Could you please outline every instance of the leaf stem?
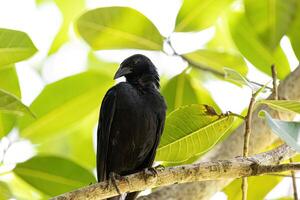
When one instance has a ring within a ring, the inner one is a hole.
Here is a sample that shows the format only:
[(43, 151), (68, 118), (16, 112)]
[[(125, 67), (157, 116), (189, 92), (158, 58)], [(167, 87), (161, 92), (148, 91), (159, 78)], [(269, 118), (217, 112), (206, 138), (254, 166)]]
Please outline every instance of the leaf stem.
[(245, 117), (239, 114), (231, 112), (232, 111), (228, 111), (227, 113), (230, 117), (231, 116), (237, 117), (243, 120), (245, 120)]
[[(173, 52), (173, 55), (181, 57), (184, 61), (185, 61), (191, 66), (200, 70), (204, 71), (209, 72), (215, 75), (223, 78), (225, 77), (225, 73), (218, 70), (216, 70), (209, 66), (204, 65), (200, 63), (194, 61), (188, 58), (184, 55), (182, 55), (178, 53), (177, 52), (172, 45), (172, 44), (169, 38), (166, 38), (166, 41), (168, 45), (169, 45)], [(247, 81), (258, 86), (262, 87), (265, 85), (249, 80), (247, 77), (246, 79)], [(267, 89), (271, 89), (273, 88), (269, 88), (271, 87), (266, 86)]]

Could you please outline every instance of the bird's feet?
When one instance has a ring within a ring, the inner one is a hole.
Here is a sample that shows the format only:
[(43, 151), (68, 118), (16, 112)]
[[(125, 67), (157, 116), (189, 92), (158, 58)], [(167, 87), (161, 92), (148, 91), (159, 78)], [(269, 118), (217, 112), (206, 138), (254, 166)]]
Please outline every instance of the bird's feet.
[(115, 188), (118, 194), (121, 195), (121, 192), (117, 185), (117, 182), (115, 181), (123, 179), (122, 178), (119, 174), (112, 172), (110, 172), (109, 175), (109, 184), (111, 183)]
[(165, 166), (164, 166), (160, 164), (154, 167), (155, 170), (159, 170), (160, 171), (165, 170)]
[(158, 171), (164, 170), (165, 168), (165, 167), (161, 165), (157, 165), (159, 166), (146, 168), (145, 167), (144, 172), (145, 175), (144, 178), (146, 182), (150, 176), (151, 177), (156, 178), (158, 175)]

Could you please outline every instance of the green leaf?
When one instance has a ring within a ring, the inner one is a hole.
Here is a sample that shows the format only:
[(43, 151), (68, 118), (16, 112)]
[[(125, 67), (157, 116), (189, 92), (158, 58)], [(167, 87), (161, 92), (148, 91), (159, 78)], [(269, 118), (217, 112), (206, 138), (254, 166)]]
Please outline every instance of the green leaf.
[(278, 199), (276, 200), (294, 200), (294, 198), (292, 197), (282, 197)]
[[(68, 77), (48, 85), (44, 89), (41, 93), (30, 106), (31, 110), (34, 111), (37, 117), (36, 120), (23, 117), (19, 124), (22, 137), (29, 138), (31, 141), (39, 143), (43, 142), (53, 137), (58, 136), (65, 132), (77, 127), (84, 119), (97, 111), (99, 111), (101, 100), (108, 88), (113, 83), (112, 78), (98, 72), (93, 71), (90, 71)], [(95, 113), (93, 120), (97, 121), (97, 116)]]
[(168, 112), (170, 112), (181, 106), (185, 105), (194, 104), (207, 104), (216, 107), (216, 111), (218, 108), (216, 104), (212, 98), (207, 90), (202, 86), (199, 84), (193, 83), (192, 79), (190, 75), (184, 72), (169, 80), (167, 84), (163, 87), (162, 92), (163, 96), (164, 96), (167, 104), (168, 110)]
[[(67, 133), (54, 138), (42, 143), (37, 146), (37, 150), (38, 154), (49, 154), (62, 157), (67, 158), (80, 164), (88, 169), (93, 170), (95, 167), (95, 161), (96, 155), (93, 146), (93, 130), (96, 124), (95, 120), (95, 116), (98, 116), (99, 111), (95, 111), (95, 113), (93, 113), (82, 122), (80, 123), (79, 127), (71, 130)], [(78, 148), (83, 147), (85, 148)]]
[(88, 59), (87, 64), (89, 70), (96, 70), (106, 74), (110, 76), (112, 76), (114, 75), (114, 71), (115, 73), (119, 67), (119, 65), (118, 63), (114, 63), (102, 60), (96, 56), (94, 52), (92, 51), (90, 51), (88, 55)]
[(52, 2), (54, 0), (35, 0), (36, 5), (40, 5), (46, 3)]
[(296, 4), (296, 0), (291, 0), (287, 1), (283, 0), (273, 0), (269, 1), (253, 0), (244, 0), (245, 7), (245, 11), (247, 18), (248, 18), (252, 28), (253, 28), (260, 39), (267, 47), (271, 49), (275, 49), (278, 45), (281, 39), (287, 32), (290, 26), (297, 7)]
[(0, 181), (0, 200), (6, 200), (11, 198), (12, 196), (11, 192), (7, 185), (4, 182)]
[(179, 32), (194, 31), (204, 29), (214, 24), (218, 17), (233, 1), (234, 0), (224, 0), (220, 1), (214, 0), (204, 0), (200, 1), (194, 0), (184, 0), (181, 8), (179, 12), (176, 20), (176, 24), (175, 31)]
[(32, 56), (37, 50), (33, 43), (27, 34), (23, 32), (14, 30), (4, 29), (0, 28), (0, 68), (6, 65), (12, 64), (17, 62), (28, 58)]
[(231, 16), (229, 21), (230, 23), (230, 28), (233, 39), (237, 47), (246, 59), (250, 61), (254, 66), (266, 74), (271, 75), (271, 65), (275, 64), (278, 74), (278, 78), (282, 79), (290, 73), (290, 69), (288, 61), (283, 51), (280, 46), (276, 47), (273, 51), (269, 50), (258, 38), (252, 27), (247, 20), (247, 18), (241, 13), (236, 13)]
[(287, 1), (281, 0), (263, 1), (257, 0), (245, 0), (245, 12), (252, 26), (262, 42), (271, 49), (276, 48), (279, 43), (281, 39), (287, 32), (292, 22), (294, 16), (296, 12), (297, 5), (296, 4), (297, 0), (291, 0)]
[(87, 12), (80, 17), (77, 22), (77, 27), (80, 34), (89, 44), (92, 48), (97, 50), (106, 49), (128, 49), (132, 48), (135, 49), (158, 50), (162, 49), (163, 42), (163, 38), (157, 29), (152, 22), (139, 12), (131, 8), (125, 7), (107, 7), (103, 8), (100, 8), (93, 10)]
[(236, 47), (232, 38), (231, 35), (228, 22), (228, 12), (225, 12), (225, 13), (221, 15), (214, 26), (215, 30), (215, 33), (212, 39), (206, 44), (206, 48), (208, 48), (210, 49), (228, 52), (241, 55), (237, 48)]
[(245, 85), (251, 88), (252, 90), (254, 86), (245, 78), (247, 77), (245, 77), (238, 72), (232, 69), (228, 68), (224, 68), (225, 75), (225, 79), (232, 81), (238, 84)]
[[(256, 177), (248, 177), (248, 199), (251, 200), (265, 199), (265, 197), (282, 179), (281, 177), (269, 176), (258, 176)], [(228, 198), (228, 200), (238, 200), (242, 199), (241, 183), (241, 179), (237, 179), (224, 188), (224, 192), (225, 192)]]
[(260, 103), (265, 104), (276, 110), (288, 112), (293, 112), (297, 114), (300, 114), (300, 101), (292, 100), (261, 100), (257, 102)]
[(4, 90), (0, 89), (0, 112), (7, 113), (15, 114), (16, 115), (20, 115), (29, 114), (32, 118), (33, 114), (28, 107), (21, 102), (17, 97), (10, 93)]
[(277, 120), (272, 118), (267, 112), (263, 110), (264, 111), (260, 111), (259, 115), (265, 118), (266, 121), (269, 127), (271, 128), (272, 132), (276, 134), (277, 135), (291, 147), (295, 150), (299, 152), (300, 152), (300, 143), (299, 139), (300, 135), (300, 122), (286, 121)]
[[(19, 98), (20, 98), (21, 95), (20, 90), (18, 78), (15, 68), (13, 65), (0, 69), (0, 88), (13, 94)], [(10, 132), (14, 125), (16, 118), (13, 114), (5, 113), (0, 113), (0, 138), (4, 136), (8, 133)]]
[(300, 25), (300, 1), (297, 1), (297, 11), (296, 11), (294, 19), (289, 31), (288, 34), (291, 44), (295, 54), (299, 61), (300, 59), (300, 39), (299, 35)]
[(222, 72), (224, 67), (231, 68), (235, 70), (244, 75), (246, 75), (248, 70), (246, 63), (240, 55), (215, 50), (203, 49), (204, 50), (200, 50), (187, 54), (185, 54), (186, 57), (192, 60)]
[(160, 161), (173, 162), (182, 162), (194, 156), (203, 154), (212, 148), (218, 141), (227, 130), (231, 127), (234, 118), (232, 116), (220, 115), (216, 114), (213, 108), (205, 105), (190, 105), (179, 108), (168, 115), (166, 120), (165, 127), (158, 150), (157, 149), (156, 160)]
[(63, 19), (59, 32), (57, 33), (49, 51), (49, 54), (55, 53), (61, 46), (64, 43), (69, 40), (69, 36), (68, 35), (70, 26), (76, 17), (77, 16), (84, 10), (85, 6), (85, 1), (83, 0), (77, 0), (75, 4), (73, 0), (55, 0), (55, 2), (61, 13), (62, 13)]
[(43, 193), (26, 182), (21, 178), (11, 171), (8, 175), (10, 179), (6, 179), (6, 182), (12, 194), (12, 198), (20, 200), (35, 199), (49, 199), (49, 196)]
[(55, 196), (81, 187), (86, 186), (96, 181), (94, 177), (91, 172), (82, 167), (75, 163), (69, 160), (58, 157), (50, 156), (37, 156), (23, 163), (17, 165), (13, 171), (16, 174), (28, 183), (46, 194), (51, 196)]

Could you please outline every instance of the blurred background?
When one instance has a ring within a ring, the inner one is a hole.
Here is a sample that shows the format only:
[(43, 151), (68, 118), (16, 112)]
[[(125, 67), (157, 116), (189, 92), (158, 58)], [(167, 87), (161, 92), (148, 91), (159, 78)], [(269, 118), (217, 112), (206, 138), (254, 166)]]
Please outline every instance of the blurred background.
[[(203, 103), (211, 105), (218, 111), (240, 113), (247, 107), (251, 94), (251, 89), (226, 81), (213, 73), (196, 69), (186, 58), (221, 72), (223, 67), (232, 68), (252, 81), (265, 85), (270, 79), (270, 65), (275, 64), (278, 71), (279, 79), (283, 79), (298, 66), (300, 55), (300, 35), (295, 32), (300, 30), (299, 0), (273, 0), (273, 5), (269, 1), (253, 0), (186, 1), (174, 0), (76, 0), (0, 0), (0, 28), (22, 31), (28, 35), (38, 51), (26, 60), (1, 68), (0, 75), (0, 87), (19, 97), (23, 103), (30, 107), (36, 118), (27, 115), (16, 118), (7, 114), (0, 114), (0, 199), (43, 199), (95, 182), (95, 143), (93, 143), (101, 100), (108, 88), (115, 84), (113, 76), (120, 62), (132, 54), (139, 53), (147, 55), (155, 64), (161, 77), (161, 87), (168, 104), (168, 113), (182, 105), (194, 103)], [(88, 10), (109, 6), (124, 6), (133, 8), (145, 16), (139, 20), (133, 11), (114, 10), (107, 18), (98, 17), (95, 23), (110, 23), (123, 28), (144, 29), (138, 33), (153, 42), (126, 42), (126, 33), (121, 32), (119, 40), (110, 38), (110, 32), (103, 33), (92, 25), (91, 17), (98, 14)], [(291, 196), (292, 192), (290, 177), (280, 177), (264, 176), (250, 179), (250, 187), (255, 185), (259, 195), (249, 199), (278, 199)], [(238, 182), (234, 182), (223, 192), (218, 193), (211, 199), (239, 199)], [(50, 174), (51, 170), (69, 174), (65, 177), (61, 177), (56, 173)], [(71, 180), (66, 177), (77, 176), (79, 172), (83, 175), (76, 180)], [(38, 168), (50, 168), (44, 172)], [(268, 92), (262, 96), (269, 96)]]

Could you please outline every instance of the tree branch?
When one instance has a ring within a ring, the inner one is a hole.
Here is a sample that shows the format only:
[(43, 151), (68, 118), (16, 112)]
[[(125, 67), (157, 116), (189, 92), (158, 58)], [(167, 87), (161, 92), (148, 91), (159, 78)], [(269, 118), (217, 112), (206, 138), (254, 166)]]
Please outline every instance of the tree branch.
[[(293, 163), (277, 165), (270, 165), (289, 158), (295, 154), (295, 151), (285, 144), (276, 149), (247, 158), (239, 157), (232, 159), (207, 162), (201, 162), (197, 164), (185, 165), (166, 168), (158, 168), (154, 174), (151, 170), (147, 170), (123, 177), (123, 178), (116, 180), (116, 184), (118, 188), (122, 193), (139, 191), (151, 188), (164, 186), (174, 184), (184, 183), (198, 181), (215, 180), (220, 179), (237, 178), (249, 176), (254, 176), (269, 173), (281, 172), (289, 170), (300, 170), (300, 163)], [(74, 200), (85, 199), (89, 200), (102, 199), (118, 195), (114, 185), (109, 181), (98, 183), (52, 198), (52, 200)]]
[[(180, 57), (189, 64), (189, 65), (202, 71), (209, 72), (215, 75), (220, 77), (225, 78), (225, 73), (218, 70), (213, 69), (213, 68), (202, 64), (194, 61), (190, 59), (184, 55), (177, 53), (177, 52), (172, 45), (172, 44), (169, 38), (166, 38), (166, 41), (168, 45), (169, 45), (173, 52), (173, 55), (179, 56)], [(269, 87), (259, 83), (252, 81), (247, 78), (246, 79), (247, 81), (255, 85), (262, 87), (264, 87), (268, 89), (273, 89)]]

